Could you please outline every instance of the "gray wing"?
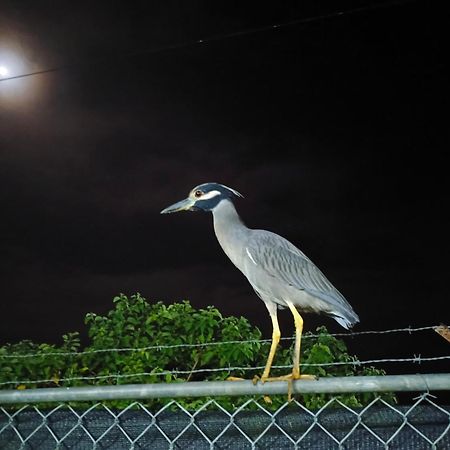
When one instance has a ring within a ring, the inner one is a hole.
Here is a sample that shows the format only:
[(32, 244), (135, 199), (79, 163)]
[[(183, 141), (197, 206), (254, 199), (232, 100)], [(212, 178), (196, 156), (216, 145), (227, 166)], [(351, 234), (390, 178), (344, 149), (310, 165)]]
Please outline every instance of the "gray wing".
[(350, 323), (358, 322), (358, 318), (349, 304), (342, 295), (306, 255), (284, 238), (272, 232), (261, 230), (252, 230), (251, 235), (246, 245), (246, 249), (253, 262), (257, 264), (269, 275), (283, 282), (300, 290), (304, 290), (309, 294), (322, 300), (329, 304), (332, 312), (333, 308), (338, 313), (344, 313)]

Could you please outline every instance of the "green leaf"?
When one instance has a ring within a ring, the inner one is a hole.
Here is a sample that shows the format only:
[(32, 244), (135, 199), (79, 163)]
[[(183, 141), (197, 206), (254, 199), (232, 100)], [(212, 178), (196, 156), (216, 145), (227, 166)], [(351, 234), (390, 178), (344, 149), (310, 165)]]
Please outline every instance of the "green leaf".
[[(200, 369), (216, 369), (222, 367), (244, 367), (265, 366), (271, 343), (245, 343), (190, 347), (172, 347), (183, 343), (192, 344), (211, 342), (258, 340), (263, 337), (260, 330), (243, 317), (224, 317), (217, 308), (210, 306), (203, 309), (196, 309), (187, 301), (166, 305), (162, 302), (149, 302), (139, 294), (128, 296), (120, 294), (113, 299), (112, 309), (105, 315), (87, 313), (84, 320), (89, 341), (85, 347), (81, 348), (79, 332), (70, 332), (63, 335), (61, 345), (39, 344), (27, 340), (14, 344), (6, 344), (0, 348), (0, 382), (9, 384), (0, 385), (6, 388), (17, 387), (16, 380), (41, 379), (54, 379), (49, 383), (42, 383), (31, 387), (49, 387), (57, 384), (67, 386), (123, 384), (127, 383), (174, 382), (201, 380), (222, 380), (231, 375), (250, 378), (260, 372), (239, 370), (232, 373), (228, 370), (195, 372)], [(301, 368), (303, 372), (323, 376), (372, 375), (385, 375), (384, 370), (359, 366), (357, 358), (349, 354), (345, 342), (330, 335), (324, 326), (316, 329), (317, 337), (311, 337), (313, 333), (305, 333), (302, 342), (302, 363), (321, 364), (325, 365)], [(284, 341), (277, 350), (274, 365), (292, 366), (293, 343)], [(347, 406), (364, 406), (375, 398), (373, 393), (358, 394), (344, 394), (338, 398)], [(320, 408), (331, 398), (331, 394), (309, 394), (300, 398), (308, 408)], [(243, 404), (248, 398), (221, 397), (218, 401), (224, 408), (233, 409)], [(205, 403), (208, 399), (180, 399), (179, 403), (188, 410)], [(159, 349), (117, 352), (99, 350), (119, 348), (139, 348), (160, 345)], [(273, 396), (271, 405), (266, 407), (275, 409), (286, 402), (285, 396)], [(170, 400), (155, 399), (146, 401), (146, 406), (159, 408)], [(117, 379), (116, 374), (131, 374), (152, 372), (152, 375)], [(112, 401), (110, 406), (122, 408), (130, 404), (125, 401)], [(394, 394), (386, 393), (381, 395), (386, 402), (396, 402)], [(61, 382), (67, 378), (78, 378), (84, 376), (94, 377), (93, 380), (76, 380)], [(19, 356), (8, 360), (8, 364), (2, 364), (1, 355)], [(272, 370), (272, 376), (285, 374), (286, 370)], [(191, 375), (174, 375), (175, 370), (185, 371)], [(330, 366), (326, 364), (342, 361), (349, 364)], [(18, 358), (25, 354), (35, 354), (34, 358)], [(75, 353), (69, 356), (59, 356), (60, 352)], [(95, 379), (100, 376), (109, 377), (104, 379)], [(160, 372), (169, 372), (162, 376)]]

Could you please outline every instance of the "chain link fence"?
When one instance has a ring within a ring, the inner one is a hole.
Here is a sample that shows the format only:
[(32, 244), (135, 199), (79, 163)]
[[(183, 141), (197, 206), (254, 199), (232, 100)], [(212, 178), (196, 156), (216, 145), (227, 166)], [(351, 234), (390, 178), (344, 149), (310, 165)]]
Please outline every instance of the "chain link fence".
[[(31, 449), (217, 449), (367, 449), (450, 449), (450, 406), (439, 405), (439, 399), (424, 391), (407, 406), (393, 405), (378, 397), (364, 407), (349, 407), (334, 396), (320, 409), (310, 410), (297, 400), (287, 402), (277, 409), (272, 408), (265, 397), (251, 398), (238, 408), (231, 410), (221, 407), (219, 398), (207, 401), (203, 398), (196, 410), (186, 410), (181, 401), (173, 400), (155, 411), (145, 405), (145, 400), (136, 401), (121, 409), (109, 407), (107, 403), (90, 404), (59, 402), (55, 407), (48, 403), (42, 403), (46, 392), (57, 389), (36, 389), (41, 396), (40, 403), (29, 403), (19, 407), (17, 403), (0, 407), (0, 450)], [(450, 376), (439, 377), (439, 389), (450, 389)], [(114, 388), (125, 389), (120, 386), (109, 386), (107, 399), (112, 400)], [(368, 387), (355, 380), (355, 390), (367, 391)], [(406, 377), (403, 390), (416, 390)], [(177, 397), (183, 397), (183, 386), (179, 386)], [(93, 398), (99, 395), (98, 388), (93, 394)], [(57, 388), (64, 392), (71, 389)], [(14, 403), (12, 398), (5, 403)], [(231, 381), (227, 385), (236, 386)], [(196, 396), (203, 397), (199, 391)], [(194, 383), (178, 383), (188, 385)]]

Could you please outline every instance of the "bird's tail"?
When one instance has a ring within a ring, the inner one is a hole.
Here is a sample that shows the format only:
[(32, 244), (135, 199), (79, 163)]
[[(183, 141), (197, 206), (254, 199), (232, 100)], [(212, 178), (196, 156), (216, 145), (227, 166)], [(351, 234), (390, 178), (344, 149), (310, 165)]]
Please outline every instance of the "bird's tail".
[(347, 309), (347, 311), (340, 313), (331, 313), (330, 316), (337, 321), (340, 325), (346, 329), (348, 329), (352, 328), (355, 324), (359, 322), (359, 318), (358, 316), (353, 310), (349, 311)]

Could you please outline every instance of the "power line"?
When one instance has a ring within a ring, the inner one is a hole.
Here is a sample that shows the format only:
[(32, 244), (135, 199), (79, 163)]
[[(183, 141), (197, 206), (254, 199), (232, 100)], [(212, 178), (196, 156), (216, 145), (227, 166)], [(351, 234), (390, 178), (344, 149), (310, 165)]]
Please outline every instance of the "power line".
[[(150, 49), (133, 52), (125, 55), (121, 55), (121, 58), (155, 54), (172, 50), (176, 50), (223, 40), (241, 37), (243, 36), (286, 28), (349, 15), (369, 11), (397, 6), (409, 3), (417, 0), (395, 0), (388, 2), (382, 2), (341, 11), (335, 11), (330, 13), (313, 16), (280, 23), (251, 28), (243, 30), (211, 36), (203, 38), (180, 43), (170, 44)], [(66, 70), (72, 68), (88, 66), (93, 64), (108, 63), (111, 59), (102, 58), (102, 59), (64, 65), (35, 71), (13, 76), (0, 78), (0, 82), (51, 73)]]

